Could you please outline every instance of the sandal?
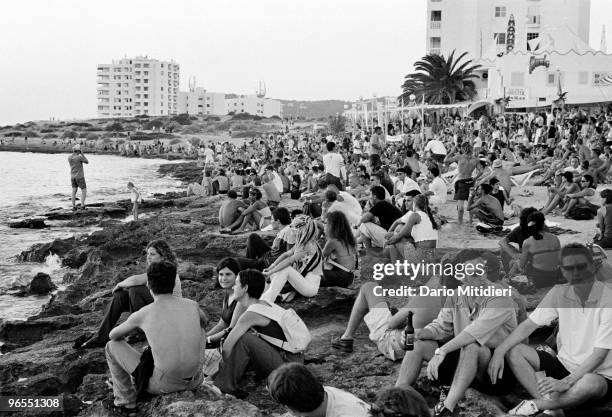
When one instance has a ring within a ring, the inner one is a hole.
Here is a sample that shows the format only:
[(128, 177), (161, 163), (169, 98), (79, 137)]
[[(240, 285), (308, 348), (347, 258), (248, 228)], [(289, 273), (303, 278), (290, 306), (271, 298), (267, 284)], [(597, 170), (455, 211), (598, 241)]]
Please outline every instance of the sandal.
[(137, 417), (139, 409), (137, 405), (132, 408), (127, 407), (123, 405), (119, 406), (115, 405), (113, 399), (108, 398), (104, 400), (103, 399), (102, 403), (105, 409), (109, 411), (114, 414), (127, 417)]
[(345, 353), (352, 353), (353, 351), (353, 346), (354, 340), (352, 339), (341, 339), (341, 337), (334, 337), (331, 341), (331, 345), (332, 347), (341, 351)]

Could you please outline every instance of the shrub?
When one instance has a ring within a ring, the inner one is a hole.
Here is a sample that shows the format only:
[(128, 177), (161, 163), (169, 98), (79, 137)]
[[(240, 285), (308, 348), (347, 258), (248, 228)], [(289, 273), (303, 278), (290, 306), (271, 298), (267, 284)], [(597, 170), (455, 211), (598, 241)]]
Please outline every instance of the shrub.
[(197, 137), (190, 137), (188, 140), (191, 145), (195, 147), (199, 147), (201, 139)]
[(86, 139), (89, 140), (96, 140), (100, 139), (100, 135), (95, 133), (89, 133), (86, 135)]
[(189, 115), (190, 114), (184, 113), (172, 117), (172, 120), (182, 125), (187, 125), (191, 124), (191, 119)]
[(84, 129), (86, 130), (84, 131), (90, 132), (94, 132), (102, 130), (102, 128), (100, 127), (89, 127)]
[(259, 136), (263, 134), (264, 133), (256, 131), (250, 130), (244, 130), (246, 131), (233, 132), (231, 137), (234, 138), (250, 138)]
[(46, 129), (42, 129), (41, 128), (40, 133), (51, 133), (55, 131), (53, 129), (45, 128)]
[(218, 116), (214, 116), (208, 115), (203, 118), (204, 121), (212, 121), (217, 122), (221, 120), (222, 119)]
[(53, 139), (58, 138), (58, 135), (54, 133), (49, 133), (45, 134), (42, 138), (45, 139)]
[(161, 128), (164, 124), (164, 121), (161, 119), (155, 119), (145, 123), (143, 126), (143, 129), (148, 130), (152, 130)]
[(85, 128), (92, 127), (92, 124), (84, 122), (71, 122), (73, 123), (69, 123), (68, 126), (80, 127)]
[(62, 138), (72, 139), (76, 139), (78, 135), (76, 131), (72, 130), (68, 130), (63, 133)]
[(240, 131), (244, 131), (248, 130), (249, 126), (247, 124), (243, 123), (237, 123), (232, 126), (232, 130)]
[(141, 114), (143, 115), (138, 115), (134, 116), (134, 118), (139, 119), (146, 119), (150, 117), (150, 116), (146, 114)]
[(39, 137), (39, 136), (37, 132), (33, 130), (26, 130), (23, 134), (24, 136), (29, 137)]
[(109, 124), (108, 124), (105, 129), (106, 131), (115, 132), (123, 131), (124, 130), (122, 124), (118, 122), (114, 122)]
[(23, 133), (19, 131), (12, 131), (14, 132), (9, 132), (5, 134), (5, 136), (10, 137), (18, 137), (23, 135)]
[(181, 140), (177, 138), (170, 140), (170, 145), (175, 145), (181, 143)]

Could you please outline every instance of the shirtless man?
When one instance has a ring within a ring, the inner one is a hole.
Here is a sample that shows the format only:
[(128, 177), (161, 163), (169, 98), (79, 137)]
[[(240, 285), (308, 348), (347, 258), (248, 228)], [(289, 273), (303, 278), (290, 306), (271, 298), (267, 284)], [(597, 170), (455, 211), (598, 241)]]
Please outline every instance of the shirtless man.
[(228, 191), (228, 198), (222, 205), (219, 210), (219, 220), (220, 228), (222, 229), (229, 226), (240, 216), (241, 211), (245, 209), (246, 207), (241, 201), (237, 199), (237, 193), (233, 190)]
[(504, 217), (502, 206), (498, 199), (490, 195), (493, 187), (489, 184), (485, 183), (480, 185), (480, 198), (473, 203), (474, 194), (471, 195), (468, 201), (468, 210), (470, 213), (470, 223), (472, 222), (472, 218), (475, 217), (485, 223), (495, 225), (503, 225)]
[(473, 156), (471, 147), (468, 143), (464, 143), (461, 148), (460, 154), (456, 156), (452, 154), (448, 155), (445, 159), (443, 163), (448, 164), (456, 161), (458, 165), (458, 176), (455, 185), (455, 192), (454, 199), (457, 200), (458, 224), (462, 224), (465, 207), (465, 202), (469, 199), (470, 190), (473, 186), (475, 182), (472, 176), (474, 170), (480, 165), (480, 160)]
[(511, 180), (511, 176), (523, 174), (538, 169), (537, 165), (517, 166), (507, 166), (512, 164), (507, 164), (506, 167), (501, 159), (497, 159), (492, 163), (492, 172), (480, 180), (478, 185), (489, 182), (493, 178), (498, 178), (501, 187), (511, 196), (511, 191), (513, 184)]
[(106, 357), (112, 380), (114, 399), (114, 405), (107, 406), (121, 412), (134, 412), (136, 408), (137, 391), (132, 381), (131, 375), (139, 364), (141, 353), (133, 348), (122, 339), (136, 329), (141, 329), (145, 334), (150, 347), (154, 363), (154, 369), (148, 383), (147, 392), (154, 394), (162, 394), (193, 389), (201, 384), (203, 377), (200, 353), (204, 348), (206, 317), (195, 301), (172, 296), (176, 273), (176, 267), (171, 263), (164, 261), (151, 264), (147, 270), (147, 284), (153, 295), (153, 302), (130, 315), (126, 321), (112, 330), (109, 336), (111, 340), (106, 345)]

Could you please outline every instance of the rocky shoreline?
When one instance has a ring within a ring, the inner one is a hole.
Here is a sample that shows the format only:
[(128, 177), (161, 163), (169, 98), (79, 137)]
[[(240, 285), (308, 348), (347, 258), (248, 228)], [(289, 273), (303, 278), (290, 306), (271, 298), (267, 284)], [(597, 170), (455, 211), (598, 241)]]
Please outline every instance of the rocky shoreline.
[[(65, 219), (74, 224), (100, 225), (103, 229), (85, 237), (64, 239), (35, 245), (19, 255), (19, 260), (40, 262), (51, 250), (61, 257), (63, 265), (72, 269), (63, 276), (67, 289), (54, 295), (41, 313), (23, 322), (6, 321), (0, 324), (0, 339), (6, 342), (4, 355), (0, 356), (0, 395), (62, 395), (66, 411), (55, 415), (110, 416), (101, 404), (101, 400), (113, 396), (105, 382), (108, 377), (103, 348), (77, 352), (72, 347), (74, 340), (81, 334), (95, 329), (110, 299), (112, 286), (129, 275), (142, 272), (145, 266), (144, 249), (149, 241), (164, 237), (177, 252), (184, 296), (197, 301), (213, 320), (217, 320), (220, 311), (222, 294), (215, 284), (214, 266), (221, 257), (244, 253), (247, 235), (231, 236), (217, 233), (217, 218), (221, 197), (186, 197), (180, 193), (170, 193), (145, 202), (142, 210), (148, 216), (139, 222), (122, 223), (119, 219), (129, 213), (129, 201), (120, 201), (83, 212), (57, 210), (44, 215)], [(346, 389), (366, 400), (372, 400), (381, 387), (394, 384), (399, 364), (384, 359), (368, 339), (364, 325), (355, 343), (356, 351), (348, 356), (340, 354), (329, 346), (330, 337), (342, 331), (361, 280), (369, 280), (377, 257), (367, 256), (362, 261), (361, 279), (356, 280), (350, 289), (322, 288), (314, 299), (296, 299), (291, 305), (306, 322), (312, 331), (313, 342), (306, 355), (308, 366), (328, 385)], [(141, 416), (245, 416), (284, 415), (285, 410), (271, 401), (262, 383), (249, 374), (245, 390), (251, 393), (245, 402), (228, 396), (220, 397), (203, 389), (159, 397), (141, 407)], [(515, 398), (492, 399), (469, 389), (467, 397), (460, 405), (459, 416), (498, 416)], [(180, 179), (186, 183), (201, 180), (201, 168), (194, 162), (163, 165), (160, 172)], [(437, 398), (438, 390), (421, 378), (418, 387), (432, 405)], [(588, 415), (610, 415), (611, 406)], [(538, 302), (542, 294), (536, 294), (529, 300), (532, 307)]]

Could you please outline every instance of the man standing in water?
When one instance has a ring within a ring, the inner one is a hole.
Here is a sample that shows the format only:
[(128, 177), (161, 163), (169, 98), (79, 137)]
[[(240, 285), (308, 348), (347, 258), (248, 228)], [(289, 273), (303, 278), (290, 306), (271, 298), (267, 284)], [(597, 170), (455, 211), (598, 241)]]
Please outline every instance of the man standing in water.
[(82, 153), (80, 145), (76, 144), (73, 148), (73, 153), (68, 158), (71, 173), (72, 195), (72, 208), (74, 212), (76, 209), (75, 199), (76, 197), (77, 189), (81, 187), (81, 209), (85, 210), (85, 201), (87, 192), (85, 178), (84, 176), (83, 163), (88, 164), (88, 160)]

